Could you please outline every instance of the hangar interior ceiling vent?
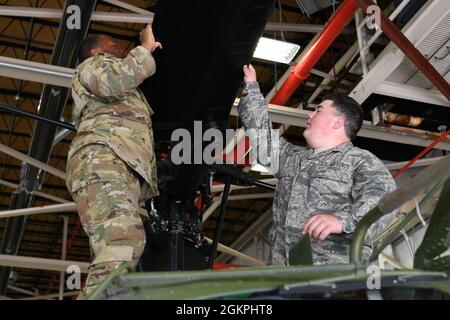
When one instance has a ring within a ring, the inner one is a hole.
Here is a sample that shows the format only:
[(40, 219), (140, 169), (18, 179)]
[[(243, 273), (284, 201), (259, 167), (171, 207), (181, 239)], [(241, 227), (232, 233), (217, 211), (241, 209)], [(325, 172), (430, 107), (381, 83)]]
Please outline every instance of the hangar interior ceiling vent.
[[(363, 105), (366, 120), (362, 134), (354, 143), (371, 151), (383, 160), (398, 162), (410, 160), (434, 139), (450, 122), (450, 104), (384, 34), (378, 35), (364, 26), (358, 33), (353, 20), (336, 39), (311, 72), (311, 76), (297, 89), (284, 108), (279, 106), (271, 106), (271, 115), (276, 125), (280, 124), (286, 138), (296, 144), (305, 145), (302, 133), (308, 111), (329, 91), (336, 90), (352, 95)], [(71, 74), (71, 67), (62, 68), (49, 65), (56, 51), (61, 15), (66, 4), (63, 0), (1, 0), (0, 5), (0, 104), (10, 106), (31, 113), (39, 113), (44, 82), (63, 85)], [(448, 82), (450, 78), (450, 7), (447, 0), (411, 0), (395, 1), (379, 0), (378, 4), (387, 16), (397, 13), (394, 21)], [(57, 260), (61, 259), (64, 228), (64, 216), (68, 217), (67, 260), (86, 262), (90, 260), (89, 243), (75, 214), (70, 211), (30, 215), (24, 225), (22, 240), (18, 248), (18, 256)], [(131, 0), (123, 1), (97, 1), (89, 28), (89, 34), (107, 34), (116, 38), (122, 47), (128, 50), (133, 47), (144, 22), (151, 20), (156, 1)], [(232, 198), (227, 207), (221, 241), (225, 245), (238, 245), (261, 231), (270, 217), (271, 195), (258, 188), (233, 188)], [(298, 5), (309, 1), (278, 0), (264, 32), (265, 36), (297, 43), (304, 51), (332, 15), (335, 8), (322, 2), (323, 8), (308, 14)], [(21, 262), (24, 267), (15, 269), (6, 294), (11, 297), (28, 297), (57, 293), (59, 285), (59, 267), (44, 268), (46, 260), (29, 260)], [(10, 113), (2, 109), (0, 113), (0, 143), (24, 154), (29, 154), (35, 133), (36, 121), (22, 115)], [(2, 152), (0, 156), (0, 210), (10, 209), (13, 195), (25, 174), (23, 161)], [(283, 82), (290, 66), (259, 60), (253, 60), (262, 92), (270, 99)], [(63, 179), (51, 174), (45, 174), (38, 188), (33, 206), (51, 205), (71, 201)], [(392, 112), (424, 118), (423, 124), (415, 129), (392, 125), (381, 127), (372, 125), (370, 110), (382, 104), (392, 104)], [(47, 163), (60, 171), (65, 172), (68, 147), (75, 134), (60, 128), (54, 141), (38, 141), (43, 147), (53, 143)], [(213, 237), (219, 203), (215, 200), (206, 212), (208, 217), (204, 224), (206, 236)], [(450, 141), (447, 137), (430, 155), (440, 156), (450, 150)], [(70, 123), (72, 102), (69, 97), (59, 119)], [(364, 58), (359, 57), (358, 34), (361, 43), (373, 42), (368, 50), (363, 50)], [(229, 120), (230, 126), (237, 129), (241, 126), (233, 110)], [(0, 237), (4, 237), (6, 218), (0, 220)], [(39, 264), (44, 269), (30, 268)], [(177, 1), (173, 1), (174, 10), (177, 10)], [(193, 36), (193, 42), (202, 40)], [(396, 13), (399, 6), (404, 8)]]

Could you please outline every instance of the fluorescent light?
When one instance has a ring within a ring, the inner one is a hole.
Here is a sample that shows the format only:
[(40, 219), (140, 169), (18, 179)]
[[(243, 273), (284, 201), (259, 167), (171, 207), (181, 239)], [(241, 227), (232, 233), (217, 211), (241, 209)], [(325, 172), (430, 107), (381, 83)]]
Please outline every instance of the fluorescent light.
[(261, 37), (259, 41), (256, 49), (254, 54), (254, 58), (282, 63), (289, 64), (299, 51), (300, 46), (295, 44), (286, 42), (263, 37)]

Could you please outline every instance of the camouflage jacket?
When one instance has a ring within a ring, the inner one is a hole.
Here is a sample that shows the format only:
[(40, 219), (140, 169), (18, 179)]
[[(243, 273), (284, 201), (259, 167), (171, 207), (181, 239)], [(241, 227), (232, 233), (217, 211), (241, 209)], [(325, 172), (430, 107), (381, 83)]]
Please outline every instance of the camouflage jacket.
[[(280, 136), (278, 149), (269, 143), (266, 147), (269, 151), (269, 156), (276, 154), (278, 162), (278, 171), (272, 172), (279, 180), (274, 197), (273, 210), (273, 224), (269, 239), (273, 243), (271, 258), (273, 264), (287, 264), (290, 249), (302, 238), (302, 230), (308, 219), (318, 213), (327, 213), (337, 217), (343, 226), (344, 234), (328, 236), (324, 241), (311, 240), (314, 263), (321, 263), (321, 257), (328, 262), (333, 259), (324, 251), (328, 250), (337, 257), (334, 262), (348, 262), (348, 253), (352, 233), (361, 217), (377, 204), (382, 195), (395, 189), (395, 182), (389, 172), (380, 160), (370, 152), (353, 146), (351, 141), (321, 152), (293, 145)], [(267, 104), (260, 92), (257, 82), (246, 83), (238, 108), (239, 115), (250, 135), (260, 131), (250, 129), (270, 129), (275, 134), (268, 116)], [(370, 240), (390, 222), (392, 216), (386, 216), (370, 229), (365, 245), (371, 245)], [(268, 138), (259, 138), (259, 143), (272, 140)]]
[[(71, 145), (68, 155), (69, 159), (81, 148), (89, 144), (102, 144), (110, 148), (118, 157), (124, 161), (146, 181), (148, 189), (144, 198), (149, 198), (158, 195), (156, 176), (156, 165), (151, 117), (153, 112), (146, 99), (138, 87), (145, 79), (155, 73), (156, 67), (154, 59), (149, 51), (141, 46), (132, 49), (124, 59), (119, 59), (110, 54), (103, 54), (88, 59), (79, 65), (72, 80), (72, 94), (74, 101), (73, 119), (77, 130), (77, 135)], [(94, 180), (84, 174), (79, 177), (74, 177), (66, 183), (72, 193)]]

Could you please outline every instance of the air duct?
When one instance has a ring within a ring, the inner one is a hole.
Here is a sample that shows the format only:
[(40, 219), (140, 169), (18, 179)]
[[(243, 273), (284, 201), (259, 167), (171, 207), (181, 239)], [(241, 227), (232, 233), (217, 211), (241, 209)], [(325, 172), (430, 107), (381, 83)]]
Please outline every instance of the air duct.
[(303, 13), (309, 16), (321, 10), (331, 6), (333, 5), (333, 0), (296, 0), (297, 3)]

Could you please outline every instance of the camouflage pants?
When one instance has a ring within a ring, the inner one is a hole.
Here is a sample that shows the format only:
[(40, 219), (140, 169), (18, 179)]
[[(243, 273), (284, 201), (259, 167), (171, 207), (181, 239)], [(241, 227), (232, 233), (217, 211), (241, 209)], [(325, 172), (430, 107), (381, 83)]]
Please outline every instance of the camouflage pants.
[(124, 162), (117, 158), (111, 150), (101, 145), (90, 145), (80, 150), (69, 159), (68, 168), (68, 184), (75, 179), (90, 181), (86, 185), (72, 192), (72, 196), (75, 202), (82, 225), (89, 238), (91, 247), (94, 254), (94, 259), (91, 264), (86, 286), (83, 290), (82, 296), (89, 294), (108, 276), (110, 272), (124, 262), (131, 262), (135, 267), (144, 249), (145, 243), (145, 233), (141, 217), (143, 209), (139, 207), (139, 203), (141, 192), (140, 182), (133, 172)]

